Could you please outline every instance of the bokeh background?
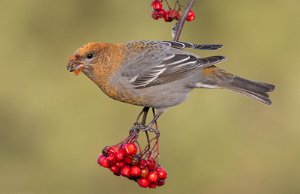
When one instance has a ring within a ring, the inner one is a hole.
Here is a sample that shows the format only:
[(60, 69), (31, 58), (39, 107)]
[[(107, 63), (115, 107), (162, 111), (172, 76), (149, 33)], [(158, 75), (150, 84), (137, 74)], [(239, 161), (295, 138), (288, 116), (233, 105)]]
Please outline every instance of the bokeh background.
[(191, 93), (187, 102), (170, 109), (160, 118), (161, 136), (161, 156), (159, 161), (168, 171), (169, 177), (166, 185), (156, 190), (141, 189), (134, 183), (122, 178), (114, 176), (107, 170), (97, 165), (96, 158), (102, 147), (119, 142), (127, 135), (128, 130), (141, 108), (111, 100), (107, 97), (89, 80), (84, 75), (76, 76), (66, 71), (67, 59), (76, 49), (85, 43), (94, 41), (109, 42), (121, 42), (140, 39), (171, 40), (170, 30), (173, 24), (153, 20), (150, 16), (151, 12), (150, 1), (133, 0), (129, 1), (79, 0), (50, 1), (40, 0), (0, 0), (0, 7), (0, 190), (2, 194), (107, 193), (197, 193), (216, 194), (221, 193), (242, 194), (293, 194), (300, 193), (300, 110), (300, 75), (300, 0), (264, 0), (240, 1), (198, 0), (195, 6), (196, 20), (185, 25), (181, 40), (199, 43), (218, 43), (226, 45), (221, 51), (194, 51), (201, 56), (224, 55), (229, 59), (219, 66), (228, 71), (250, 79), (274, 83), (277, 87), (275, 92), (271, 94), (273, 105), (268, 106), (225, 90), (196, 90)]

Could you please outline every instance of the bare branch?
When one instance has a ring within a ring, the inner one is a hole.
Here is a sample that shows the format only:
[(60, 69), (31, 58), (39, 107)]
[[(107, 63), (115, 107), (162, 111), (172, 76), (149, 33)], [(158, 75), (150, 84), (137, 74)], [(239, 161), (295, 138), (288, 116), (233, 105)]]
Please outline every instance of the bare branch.
[(178, 23), (175, 24), (174, 30), (175, 34), (174, 41), (178, 41), (183, 27), (187, 16), (192, 7), (195, 2), (195, 0), (190, 0), (190, 1), (185, 10), (183, 13), (183, 14), (178, 22)]

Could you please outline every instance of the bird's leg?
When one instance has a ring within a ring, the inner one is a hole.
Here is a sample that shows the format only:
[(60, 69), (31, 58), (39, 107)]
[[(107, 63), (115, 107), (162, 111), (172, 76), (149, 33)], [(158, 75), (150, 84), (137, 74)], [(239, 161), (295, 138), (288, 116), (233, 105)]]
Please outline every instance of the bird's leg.
[(139, 114), (136, 120), (136, 123), (138, 123), (138, 120), (139, 122), (141, 116), (143, 115), (142, 122), (141, 123), (142, 125), (144, 121), (144, 125), (145, 125), (147, 114), (149, 110), (149, 107), (144, 107), (140, 113)]
[[(136, 120), (136, 121), (130, 131), (131, 132), (135, 132), (140, 130), (144, 130), (147, 117), (148, 111), (149, 111), (149, 107), (144, 107), (140, 113), (139, 114)], [(141, 116), (142, 116), (142, 120), (143, 121), (139, 122)]]
[[(153, 118), (154, 117), (152, 121), (145, 127), (145, 132), (147, 139), (147, 143), (148, 143), (144, 151), (144, 153), (148, 153), (150, 155), (147, 157), (152, 157), (154, 153), (154, 158), (155, 160), (158, 156), (159, 158), (159, 136), (160, 134), (158, 128), (157, 120), (159, 116), (156, 116), (154, 107), (153, 109), (152, 107)], [(150, 140), (148, 133), (148, 131), (156, 133), (155, 134), (155, 136)], [(155, 128), (151, 128), (151, 127), (154, 123), (155, 124)], [(161, 115), (161, 114), (162, 113), (158, 114)]]
[[(148, 112), (149, 111), (149, 107), (144, 107), (143, 110), (144, 113), (143, 116), (141, 123), (142, 127), (145, 128), (146, 121)], [(145, 130), (145, 134), (147, 139), (147, 146), (146, 150), (148, 151), (150, 148), (150, 140), (149, 135), (147, 130)]]
[(161, 116), (162, 112), (158, 112), (156, 115), (153, 108), (154, 119), (153, 117), (153, 120), (145, 127), (150, 128), (151, 128), (153, 124), (155, 124), (160, 116)]
[(144, 107), (142, 111), (143, 112), (144, 112), (141, 123), (144, 127), (146, 122), (148, 111), (149, 111), (149, 107)]
[[(154, 132), (158, 137), (159, 135), (159, 133), (157, 121), (159, 117), (160, 117), (163, 112), (159, 112), (156, 114), (155, 115), (155, 110), (156, 109), (152, 108), (154, 118), (152, 120), (146, 127), (145, 125), (145, 130), (147, 131)], [(155, 128), (154, 129), (150, 127), (154, 126), (152, 125), (155, 124)]]
[[(159, 129), (158, 126), (158, 122), (157, 121), (158, 117), (163, 113), (160, 113), (156, 120), (154, 121), (156, 132), (155, 130), (156, 136), (157, 140), (158, 139), (160, 135)], [(152, 108), (152, 112), (154, 117), (155, 117), (155, 110), (156, 109)]]

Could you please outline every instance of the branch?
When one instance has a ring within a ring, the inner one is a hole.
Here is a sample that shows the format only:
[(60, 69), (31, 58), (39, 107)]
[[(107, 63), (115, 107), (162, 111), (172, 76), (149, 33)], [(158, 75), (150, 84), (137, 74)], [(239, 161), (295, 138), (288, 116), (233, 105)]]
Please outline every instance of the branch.
[(174, 28), (175, 34), (174, 41), (178, 41), (183, 27), (187, 16), (192, 7), (195, 2), (195, 0), (190, 0), (190, 1), (185, 10), (178, 23), (176, 23)]

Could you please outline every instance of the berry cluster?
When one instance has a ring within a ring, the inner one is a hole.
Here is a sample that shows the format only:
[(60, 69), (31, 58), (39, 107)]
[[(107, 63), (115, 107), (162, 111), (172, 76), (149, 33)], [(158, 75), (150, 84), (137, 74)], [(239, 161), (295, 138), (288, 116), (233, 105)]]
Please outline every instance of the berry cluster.
[[(149, 141), (145, 149), (141, 149), (139, 142), (137, 141), (139, 136), (139, 131), (131, 131), (130, 135), (124, 140), (120, 143), (112, 146), (107, 146), (102, 150), (102, 154), (98, 158), (98, 164), (103, 167), (109, 168), (111, 172), (117, 176), (121, 175), (137, 182), (140, 187), (149, 188), (156, 188), (157, 186), (161, 186), (165, 184), (165, 180), (167, 177), (167, 173), (165, 169), (160, 166), (156, 160), (159, 154), (158, 151), (158, 136)], [(150, 146), (154, 139), (154, 146)]]
[[(165, 22), (170, 22), (174, 20), (179, 20), (182, 15), (181, 9), (181, 5), (180, 5), (178, 0), (177, 0), (174, 8), (172, 9), (169, 4), (167, 0), (165, 0), (166, 3), (168, 7), (168, 10), (163, 9), (163, 6), (162, 1), (164, 0), (153, 0), (151, 4), (151, 5), (153, 9), (152, 15), (151, 15), (153, 19), (157, 20), (163, 18)], [(192, 21), (195, 19), (195, 15), (193, 10), (190, 10), (186, 18), (187, 21)], [(178, 7), (176, 10), (176, 6), (178, 5)]]

